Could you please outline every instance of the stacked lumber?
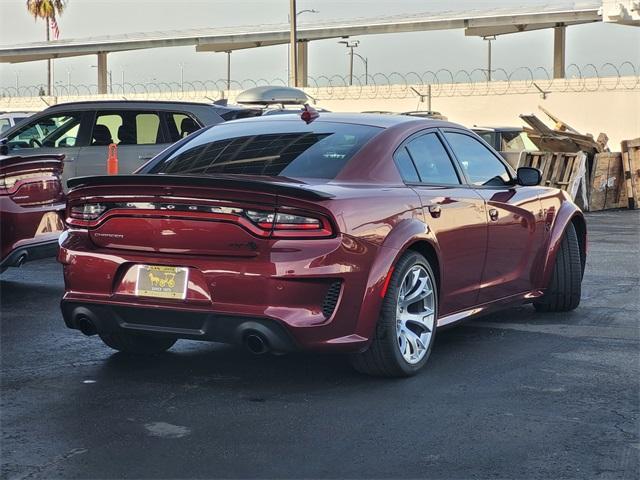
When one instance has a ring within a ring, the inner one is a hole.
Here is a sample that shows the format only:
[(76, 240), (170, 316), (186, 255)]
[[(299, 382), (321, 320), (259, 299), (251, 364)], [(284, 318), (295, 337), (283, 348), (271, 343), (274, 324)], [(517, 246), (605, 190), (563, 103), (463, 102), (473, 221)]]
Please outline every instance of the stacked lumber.
[(554, 129), (550, 128), (534, 114), (523, 114), (519, 117), (530, 126), (523, 128), (529, 138), (541, 151), (564, 152), (575, 152), (582, 151), (589, 155), (608, 151), (607, 143), (608, 139), (607, 134), (601, 133), (596, 140), (591, 134), (582, 134), (560, 119), (540, 106), (538, 108), (548, 116), (554, 123)]

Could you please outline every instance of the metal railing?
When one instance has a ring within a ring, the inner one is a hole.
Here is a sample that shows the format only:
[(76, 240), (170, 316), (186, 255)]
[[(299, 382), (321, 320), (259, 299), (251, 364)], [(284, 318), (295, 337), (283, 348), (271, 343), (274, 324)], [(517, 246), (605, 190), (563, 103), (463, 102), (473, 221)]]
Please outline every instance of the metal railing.
[[(483, 95), (502, 95), (526, 93), (579, 92), (605, 90), (640, 90), (640, 66), (627, 61), (620, 64), (606, 63), (599, 66), (592, 64), (581, 66), (570, 64), (566, 69), (566, 78), (554, 79), (548, 69), (541, 67), (521, 67), (508, 71), (502, 68), (492, 69), (490, 79), (486, 69), (460, 70), (441, 69), (434, 71), (377, 73), (352, 77), (340, 74), (309, 76), (306, 90), (309, 95), (318, 100), (394, 98), (406, 98), (427, 95), (426, 87), (432, 97), (445, 97)], [(108, 85), (108, 97), (145, 99), (212, 100), (229, 96), (228, 91), (238, 91), (261, 85), (287, 85), (287, 80), (280, 78), (259, 78), (240, 80), (199, 80), (179, 82), (113, 83)], [(53, 94), (57, 101), (67, 98), (82, 98), (99, 96), (96, 84), (67, 84), (55, 83)], [(0, 101), (5, 100), (44, 97), (45, 85), (30, 85), (0, 88)]]

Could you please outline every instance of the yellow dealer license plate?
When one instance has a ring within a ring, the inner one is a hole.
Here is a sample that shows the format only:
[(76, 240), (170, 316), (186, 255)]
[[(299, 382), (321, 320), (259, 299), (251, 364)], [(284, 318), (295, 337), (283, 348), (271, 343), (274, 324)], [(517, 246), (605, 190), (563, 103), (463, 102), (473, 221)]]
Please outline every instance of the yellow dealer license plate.
[(186, 296), (186, 292), (188, 276), (188, 269), (183, 267), (154, 266), (146, 265), (139, 265), (138, 270), (135, 293), (138, 296), (156, 297), (174, 299), (184, 299)]

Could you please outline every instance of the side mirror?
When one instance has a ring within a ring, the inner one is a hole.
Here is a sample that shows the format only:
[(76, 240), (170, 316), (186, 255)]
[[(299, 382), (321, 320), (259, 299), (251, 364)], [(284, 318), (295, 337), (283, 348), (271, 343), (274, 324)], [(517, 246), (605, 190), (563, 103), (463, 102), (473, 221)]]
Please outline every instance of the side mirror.
[(7, 138), (4, 138), (0, 139), (0, 155), (5, 155), (5, 156), (9, 154), (8, 140)]
[(531, 167), (521, 167), (517, 169), (517, 177), (516, 179), (518, 184), (524, 186), (534, 186), (539, 185), (542, 179), (542, 175), (539, 169)]

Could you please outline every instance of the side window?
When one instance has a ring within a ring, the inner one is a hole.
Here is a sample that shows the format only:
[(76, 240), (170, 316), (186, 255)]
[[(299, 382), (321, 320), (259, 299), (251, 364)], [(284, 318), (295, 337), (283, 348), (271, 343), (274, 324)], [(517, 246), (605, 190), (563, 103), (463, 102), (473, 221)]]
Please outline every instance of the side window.
[(177, 112), (170, 112), (165, 113), (165, 117), (169, 135), (170, 141), (175, 142), (199, 130), (201, 127), (194, 119), (185, 113)]
[(42, 117), (27, 123), (10, 137), (8, 139), (8, 144), (10, 148), (39, 148), (43, 147), (54, 148), (71, 147), (76, 146), (81, 117), (81, 113), (59, 113)]
[(458, 185), (460, 181), (448, 153), (435, 133), (428, 133), (408, 142), (407, 149), (417, 169), (421, 182), (431, 184)]
[(104, 111), (97, 112), (91, 136), (91, 146), (104, 146), (114, 143), (121, 145), (147, 145), (165, 143), (160, 126), (160, 118), (157, 112), (131, 111)]
[(395, 162), (397, 166), (401, 176), (404, 181), (410, 183), (416, 183), (420, 181), (418, 174), (411, 158), (405, 147), (403, 147), (395, 153), (394, 158)]
[(485, 185), (490, 186), (500, 186), (510, 184), (511, 180), (510, 176), (504, 164), (499, 160), (481, 143), (471, 136), (460, 133), (450, 132), (446, 132), (445, 136), (465, 172), (468, 179), (471, 184), (481, 186)]

